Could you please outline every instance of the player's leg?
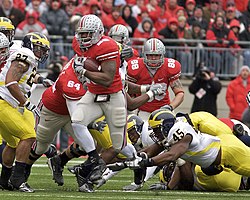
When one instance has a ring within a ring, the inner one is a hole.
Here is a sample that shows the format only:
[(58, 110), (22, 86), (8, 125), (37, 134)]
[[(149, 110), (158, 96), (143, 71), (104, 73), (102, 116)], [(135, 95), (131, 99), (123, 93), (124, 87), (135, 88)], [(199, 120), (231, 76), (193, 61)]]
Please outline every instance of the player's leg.
[(230, 135), (226, 134), (228, 135), (222, 135), (218, 136), (221, 140), (221, 152), (222, 150), (221, 157), (221, 164), (222, 164), (226, 167), (230, 168), (235, 172), (241, 175), (245, 176), (250, 177), (250, 148), (248, 147), (235, 136), (234, 135)]
[[(89, 131), (87, 127), (88, 124), (103, 115), (103, 113), (98, 103), (94, 103), (95, 95), (87, 92), (77, 104), (77, 109), (75, 109), (71, 116), (72, 126), (74, 131), (75, 139), (76, 143), (79, 144), (80, 148), (85, 150), (89, 157), (81, 166), (81, 168), (78, 168), (76, 172), (77, 181), (79, 186), (79, 191), (86, 192), (93, 192), (93, 188), (88, 183), (88, 178), (92, 178), (91, 182), (92, 181), (97, 178), (101, 178), (101, 174), (98, 173), (98, 177), (93, 177), (95, 176), (90, 177), (90, 173), (94, 168), (96, 172), (100, 171), (101, 172), (106, 169), (105, 163), (100, 157), (96, 149), (94, 141), (92, 136)], [(92, 174), (95, 175), (97, 174)]]
[(219, 174), (212, 176), (208, 176), (203, 173), (200, 166), (196, 166), (195, 169), (195, 188), (197, 188), (199, 190), (211, 191), (228, 192), (237, 192), (240, 186), (241, 180), (242, 175), (237, 174), (230, 169), (228, 168), (224, 168), (224, 170)]
[(31, 126), (32, 122), (29, 122), (35, 119), (34, 118), (33, 113), (27, 110), (26, 109), (22, 116), (17, 109), (13, 108), (5, 102), (5, 105), (1, 107), (1, 117), (0, 122), (1, 126), (0, 130), (4, 139), (9, 143), (9, 136), (13, 136), (19, 138), (20, 140), (16, 148), (16, 155), (15, 168), (10, 178), (10, 182), (15, 188), (25, 192), (32, 192), (34, 191), (30, 188), (28, 186), (25, 179), (25, 172), (26, 164), (30, 151), (31, 146), (35, 139), (36, 135), (35, 130), (34, 132), (34, 127)]

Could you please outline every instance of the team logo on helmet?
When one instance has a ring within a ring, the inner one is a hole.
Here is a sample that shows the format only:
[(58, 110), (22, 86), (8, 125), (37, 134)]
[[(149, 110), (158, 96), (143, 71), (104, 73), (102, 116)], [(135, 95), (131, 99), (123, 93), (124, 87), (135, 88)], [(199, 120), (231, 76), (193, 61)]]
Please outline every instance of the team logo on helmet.
[(84, 16), (79, 20), (78, 25), (78, 27), (76, 31), (76, 38), (79, 44), (80, 48), (88, 48), (97, 43), (101, 38), (103, 36), (104, 30), (103, 24), (101, 20), (95, 15), (89, 14)]
[(148, 68), (153, 69), (157, 69), (161, 67), (164, 62), (165, 48), (164, 44), (158, 39), (156, 38), (152, 38), (148, 40), (144, 43), (143, 52), (144, 62)]
[(15, 32), (15, 28), (10, 19), (9, 19), (5, 17), (0, 17), (0, 32), (2, 32), (9, 40), (9, 42), (12, 42)]
[(50, 43), (47, 37), (43, 34), (37, 32), (33, 32), (25, 35), (22, 42), (22, 46), (28, 48), (33, 51), (34, 55), (35, 53), (36, 58), (40, 63), (44, 63), (47, 59), (49, 55), (50, 49)]

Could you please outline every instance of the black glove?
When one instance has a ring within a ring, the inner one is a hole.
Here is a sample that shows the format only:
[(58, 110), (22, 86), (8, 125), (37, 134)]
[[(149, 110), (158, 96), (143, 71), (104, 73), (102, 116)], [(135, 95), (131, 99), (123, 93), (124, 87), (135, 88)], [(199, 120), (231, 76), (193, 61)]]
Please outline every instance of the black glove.
[(143, 159), (140, 161), (138, 163), (140, 167), (140, 168), (144, 168), (154, 166), (154, 161), (150, 158), (146, 158), (148, 159)]
[(67, 39), (67, 35), (68, 35), (67, 31), (63, 30), (62, 33), (63, 40), (66, 40)]
[(232, 39), (230, 39), (228, 45), (231, 46), (235, 44), (235, 41)]
[(131, 47), (127, 46), (123, 47), (123, 48), (121, 52), (121, 55), (120, 56), (122, 60), (124, 60), (132, 57), (133, 55), (133, 49)]
[(217, 38), (217, 42), (220, 44), (223, 44), (223, 40), (221, 38)]

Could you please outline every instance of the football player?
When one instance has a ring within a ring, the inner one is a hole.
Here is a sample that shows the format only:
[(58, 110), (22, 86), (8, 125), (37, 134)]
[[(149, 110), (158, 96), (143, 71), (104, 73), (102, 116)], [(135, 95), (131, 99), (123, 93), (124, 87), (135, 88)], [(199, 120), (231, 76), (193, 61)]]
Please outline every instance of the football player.
[(231, 134), (222, 134), (217, 137), (198, 132), (187, 122), (183, 122), (182, 120), (176, 120), (175, 116), (168, 110), (156, 110), (150, 115), (149, 122), (154, 131), (156, 138), (163, 138), (160, 144), (170, 147), (170, 150), (161, 154), (157, 155), (160, 150), (159, 145), (153, 145), (144, 151), (152, 158), (141, 159), (127, 164), (134, 167), (137, 166), (144, 167), (156, 165), (163, 165), (175, 160), (179, 157), (194, 164), (199, 165), (204, 174), (209, 175), (215, 175), (221, 173), (225, 167), (238, 174), (245, 176), (249, 176), (250, 172), (248, 156), (250, 152), (250, 148), (246, 146), (235, 136)]
[(184, 97), (184, 93), (182, 85), (179, 79), (181, 72), (181, 64), (177, 61), (171, 58), (164, 58), (165, 52), (165, 46), (160, 40), (155, 38), (151, 38), (145, 42), (143, 49), (143, 58), (131, 59), (128, 63), (128, 80), (132, 82), (136, 83), (140, 85), (150, 85), (153, 83), (163, 83), (167, 87), (169, 84), (175, 95), (174, 99), (170, 102), (168, 91), (165, 92), (167, 94), (156, 97), (154, 100), (143, 105), (138, 109), (138, 114), (143, 120), (147, 120), (151, 112), (163, 106), (171, 110), (172, 110), (178, 106), (182, 103)]
[[(46, 36), (39, 33), (28, 33), (23, 40), (22, 47), (13, 52), (4, 66), (0, 75), (0, 110), (1, 108), (0, 131), (7, 144), (2, 154), (3, 164), (1, 175), (1, 187), (9, 189), (11, 185), (15, 189), (25, 192), (33, 192), (33, 190), (26, 182), (25, 172), (27, 167), (26, 162), (28, 158), (31, 146), (35, 139), (36, 135), (34, 128), (34, 118), (33, 114), (38, 117), (39, 116), (39, 112), (36, 106), (30, 102), (26, 95), (29, 93), (33, 83), (41, 83), (47, 87), (51, 85), (51, 81), (43, 78), (40, 74), (36, 73), (38, 62), (45, 62), (48, 56), (50, 49), (50, 44)], [(9, 154), (5, 151), (9, 147), (16, 150), (14, 154)], [(12, 163), (16, 155), (15, 168), (12, 173)]]

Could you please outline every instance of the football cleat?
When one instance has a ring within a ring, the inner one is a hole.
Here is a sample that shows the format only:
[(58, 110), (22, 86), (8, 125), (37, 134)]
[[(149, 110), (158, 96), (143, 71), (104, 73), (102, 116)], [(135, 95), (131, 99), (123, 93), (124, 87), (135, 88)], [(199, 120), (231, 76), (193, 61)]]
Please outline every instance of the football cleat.
[(19, 187), (18, 190), (21, 192), (33, 193), (34, 191), (29, 185), (27, 182), (22, 183)]
[(85, 183), (80, 187), (79, 188), (79, 192), (93, 193), (94, 192), (93, 188), (93, 184), (91, 183), (87, 183), (89, 182)]
[(9, 183), (7, 184), (5, 184), (1, 183), (0, 186), (1, 191), (2, 190), (6, 190), (13, 191), (14, 190), (13, 185)]
[(106, 163), (101, 159), (99, 159), (97, 163), (96, 164), (96, 165), (90, 173), (89, 176), (89, 180), (92, 182), (94, 182), (101, 179), (103, 174), (107, 168)]
[(53, 179), (55, 182), (56, 183), (60, 186), (62, 186), (64, 183), (63, 174), (62, 176), (63, 168), (62, 166), (61, 168), (61, 160), (59, 156), (57, 155), (53, 157), (48, 159), (48, 163), (47, 161), (49, 167), (52, 172)]
[(132, 184), (123, 187), (123, 190), (128, 191), (134, 191), (138, 190), (143, 187), (143, 184), (140, 184), (138, 185), (134, 183), (130, 183)]
[(67, 168), (70, 173), (75, 174), (76, 174), (76, 168), (80, 168), (82, 166), (80, 165), (74, 165), (76, 166), (71, 166)]
[(150, 185), (149, 189), (152, 190), (167, 190), (167, 185), (166, 185), (163, 183), (157, 183)]
[(57, 155), (57, 149), (55, 145), (54, 144), (50, 144), (49, 150), (48, 151), (44, 153), (48, 159), (52, 157)]

